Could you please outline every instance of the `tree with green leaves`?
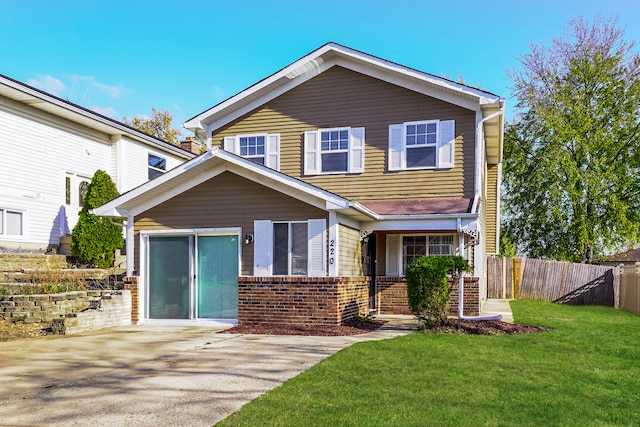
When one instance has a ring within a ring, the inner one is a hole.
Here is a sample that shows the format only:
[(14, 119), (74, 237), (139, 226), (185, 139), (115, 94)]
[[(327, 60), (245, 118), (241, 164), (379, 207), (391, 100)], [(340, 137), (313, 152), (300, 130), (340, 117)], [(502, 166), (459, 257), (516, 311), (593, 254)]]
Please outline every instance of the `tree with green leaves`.
[(637, 243), (640, 227), (640, 59), (633, 43), (624, 39), (624, 30), (618, 27), (616, 19), (604, 19), (598, 15), (591, 24), (581, 18), (572, 21), (564, 37), (553, 39), (550, 47), (531, 45), (531, 52), (519, 58), (523, 69), (510, 72), (514, 94), (517, 99), (517, 117), (507, 126), (504, 143), (503, 186), (503, 231), (510, 242), (515, 244), (519, 252), (532, 256), (579, 262), (592, 262), (596, 257)]
[(150, 117), (139, 116), (135, 116), (130, 119), (127, 117), (123, 117), (123, 123), (127, 125), (148, 134), (176, 145), (180, 144), (179, 138), (181, 131), (173, 128), (173, 117), (169, 111), (159, 111), (152, 107), (152, 113)]
[(72, 232), (71, 250), (74, 255), (84, 262), (100, 268), (108, 268), (113, 266), (116, 250), (122, 247), (124, 243), (122, 227), (113, 224), (109, 218), (99, 217), (89, 211), (117, 197), (119, 193), (111, 177), (105, 171), (97, 170), (94, 175), (88, 187), (83, 206), (77, 223)]

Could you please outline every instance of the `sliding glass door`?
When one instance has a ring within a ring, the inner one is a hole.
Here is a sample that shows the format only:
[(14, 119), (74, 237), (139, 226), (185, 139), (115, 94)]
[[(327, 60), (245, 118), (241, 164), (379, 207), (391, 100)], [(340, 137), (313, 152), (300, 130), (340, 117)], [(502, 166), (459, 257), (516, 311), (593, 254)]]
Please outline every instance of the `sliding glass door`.
[(238, 235), (202, 235), (194, 234), (174, 236), (149, 236), (147, 257), (148, 273), (148, 319), (190, 319), (197, 318), (220, 319), (237, 319), (238, 296), (239, 252)]

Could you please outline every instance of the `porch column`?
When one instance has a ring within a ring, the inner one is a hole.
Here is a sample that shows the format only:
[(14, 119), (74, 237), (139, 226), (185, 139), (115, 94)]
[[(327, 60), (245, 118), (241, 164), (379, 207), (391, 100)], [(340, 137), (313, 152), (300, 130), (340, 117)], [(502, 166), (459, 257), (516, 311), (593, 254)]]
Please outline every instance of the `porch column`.
[(329, 266), (328, 273), (330, 277), (338, 277), (339, 273), (339, 228), (337, 214), (331, 210), (329, 213), (329, 230), (328, 253), (328, 258)]

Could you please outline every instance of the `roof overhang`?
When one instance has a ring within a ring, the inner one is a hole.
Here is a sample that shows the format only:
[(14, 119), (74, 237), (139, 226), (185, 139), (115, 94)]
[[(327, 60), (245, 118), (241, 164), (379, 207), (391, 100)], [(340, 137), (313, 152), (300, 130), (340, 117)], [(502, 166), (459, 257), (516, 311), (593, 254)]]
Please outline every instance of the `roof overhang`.
[(483, 130), (486, 148), (486, 159), (489, 164), (498, 164), (502, 162), (503, 150), (505, 101), (502, 98), (499, 102), (491, 104), (485, 104), (481, 106)]
[(318, 208), (343, 214), (357, 221), (370, 220), (376, 216), (363, 206), (332, 193), (236, 155), (214, 147), (201, 155), (136, 188), (93, 210), (94, 214), (107, 217), (124, 218), (135, 216), (224, 172), (229, 171), (242, 177), (275, 190)]
[(97, 113), (73, 103), (67, 101), (0, 74), (0, 97), (5, 97), (17, 102), (67, 120), (83, 125), (87, 128), (96, 130), (112, 137), (120, 135), (124, 135), (141, 143), (162, 149), (185, 159), (193, 159), (194, 154), (168, 142), (146, 134), (115, 120)]
[(210, 131), (223, 126), (334, 66), (340, 66), (459, 106), (476, 112), (494, 105), (499, 109), (505, 101), (497, 95), (410, 68), (334, 43), (328, 43), (270, 76), (185, 122), (183, 126), (205, 139)]

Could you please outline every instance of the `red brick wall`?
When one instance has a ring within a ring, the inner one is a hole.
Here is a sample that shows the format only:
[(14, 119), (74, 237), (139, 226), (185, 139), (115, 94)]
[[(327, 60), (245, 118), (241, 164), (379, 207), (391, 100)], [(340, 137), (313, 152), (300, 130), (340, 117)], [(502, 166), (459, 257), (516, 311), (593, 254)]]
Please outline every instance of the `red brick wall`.
[[(406, 282), (404, 277), (378, 277), (376, 282), (377, 306), (377, 310), (379, 314), (411, 314), (408, 307)], [(479, 314), (479, 279), (475, 277), (466, 277), (464, 280), (464, 315), (469, 316), (474, 316)], [(452, 288), (450, 295), (450, 304), (449, 315), (457, 315), (458, 307), (458, 283), (449, 283)]]
[(342, 321), (368, 312), (368, 295), (369, 277), (333, 277), (319, 278), (297, 277), (260, 277), (240, 276), (238, 280), (238, 324), (252, 323), (257, 324), (279, 323), (286, 324), (327, 325), (339, 325)]
[(139, 320), (139, 293), (138, 276), (131, 276), (123, 278), (124, 284), (125, 282), (124, 288), (131, 291), (131, 320), (134, 325), (138, 324)]

